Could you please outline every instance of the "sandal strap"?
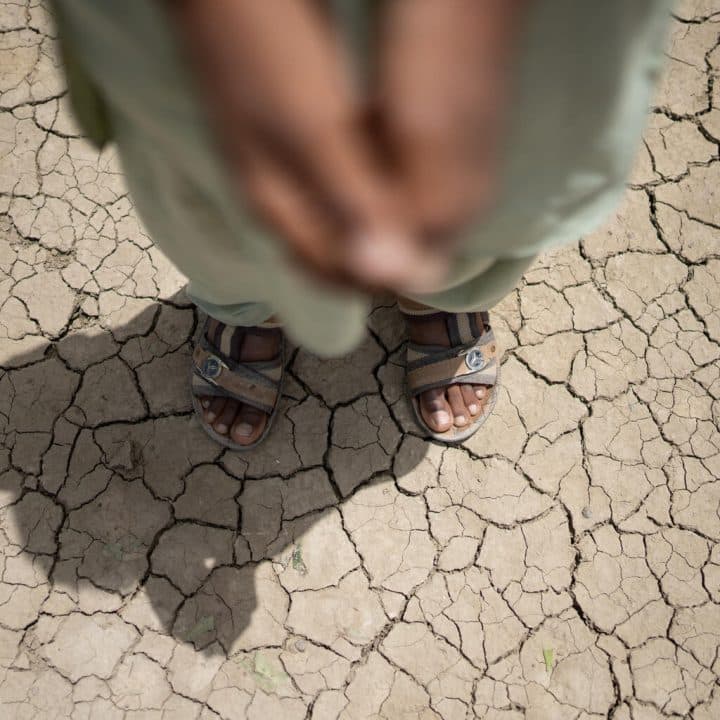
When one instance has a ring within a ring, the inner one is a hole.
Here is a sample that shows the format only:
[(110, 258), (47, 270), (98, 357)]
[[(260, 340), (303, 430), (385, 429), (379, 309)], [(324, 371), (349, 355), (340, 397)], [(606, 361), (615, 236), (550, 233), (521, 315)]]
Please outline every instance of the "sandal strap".
[(465, 346), (469, 344), (474, 344), (476, 340), (483, 332), (478, 325), (477, 318), (475, 313), (459, 313), (445, 315), (445, 322), (451, 346), (456, 347)]
[(474, 313), (462, 313), (448, 316), (446, 320), (452, 347), (409, 343), (407, 351), (407, 380), (410, 393), (414, 396), (431, 389), (456, 384), (473, 384), (493, 386), (497, 383), (499, 362), (497, 344), (494, 333), (489, 324), (489, 315), (482, 312), (481, 317), (486, 331), (478, 337), (471, 334), (468, 342), (452, 342), (479, 330)]
[[(206, 327), (193, 353), (193, 391), (195, 395), (207, 395), (233, 398), (256, 408), (268, 414), (272, 413), (279, 399), (279, 390), (284, 366), (282, 352), (270, 361), (236, 361), (223, 351), (231, 346), (232, 342), (225, 334), (223, 329), (222, 350), (207, 340), (206, 334), (208, 323)], [(216, 343), (220, 339), (216, 333)], [(229, 330), (235, 331), (236, 327)]]

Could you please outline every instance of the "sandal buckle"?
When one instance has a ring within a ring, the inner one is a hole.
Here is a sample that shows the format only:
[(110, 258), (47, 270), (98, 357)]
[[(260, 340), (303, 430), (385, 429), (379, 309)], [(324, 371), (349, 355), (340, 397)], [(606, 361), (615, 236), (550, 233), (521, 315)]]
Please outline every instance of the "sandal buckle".
[(210, 355), (204, 360), (202, 368), (202, 373), (206, 378), (213, 379), (218, 377), (222, 373), (223, 364), (221, 360), (214, 355)]
[(486, 363), (482, 352), (478, 348), (474, 348), (469, 350), (465, 356), (465, 363), (470, 370), (475, 371), (482, 369)]

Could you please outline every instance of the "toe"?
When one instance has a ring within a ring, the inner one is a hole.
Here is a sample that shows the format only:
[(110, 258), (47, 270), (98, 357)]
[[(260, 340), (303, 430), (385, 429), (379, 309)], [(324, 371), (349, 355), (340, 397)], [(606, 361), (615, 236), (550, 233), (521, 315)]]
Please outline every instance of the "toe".
[(212, 425), (215, 420), (222, 412), (226, 402), (226, 399), (221, 397), (212, 397), (208, 407), (204, 413), (204, 419), (208, 424)]
[(491, 397), (492, 387), (481, 385), (472, 385), (472, 390), (477, 400), (480, 413), (484, 412)]
[(463, 401), (469, 413), (472, 417), (476, 417), (480, 413), (482, 404), (476, 396), (472, 386), (465, 384), (460, 384), (460, 389)]
[(419, 402), (422, 417), (426, 424), (435, 432), (443, 433), (452, 427), (452, 411), (445, 396), (445, 392), (443, 388), (437, 388), (425, 392), (420, 395)]
[(234, 422), (238, 411), (239, 404), (236, 400), (228, 398), (222, 412), (217, 418), (213, 424), (213, 429), (218, 433), (222, 435), (227, 435), (230, 428)]
[(241, 445), (249, 445), (255, 442), (260, 436), (264, 430), (268, 419), (267, 414), (259, 410), (243, 403), (240, 407), (231, 430), (231, 437), (233, 441)]
[(456, 427), (465, 427), (469, 422), (469, 413), (464, 401), (459, 385), (451, 385), (446, 390), (447, 398), (453, 414), (453, 422)]

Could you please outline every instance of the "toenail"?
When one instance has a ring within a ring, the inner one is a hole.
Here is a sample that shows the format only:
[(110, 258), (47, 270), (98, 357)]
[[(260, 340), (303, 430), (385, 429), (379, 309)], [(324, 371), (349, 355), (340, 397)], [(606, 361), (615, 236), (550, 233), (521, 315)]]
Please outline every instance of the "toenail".
[(228, 428), (227, 427), (224, 423), (219, 423), (215, 428), (218, 433), (222, 434), (226, 434)]
[(253, 430), (253, 426), (248, 423), (244, 422), (237, 425), (235, 429), (236, 435), (244, 437), (248, 437), (252, 434)]
[(484, 398), (485, 394), (485, 389), (483, 388), (479, 388), (475, 390), (475, 392), (476, 396), (480, 399)]
[(203, 408), (207, 409), (208, 408), (210, 404), (209, 400), (203, 400), (202, 403)]
[(438, 411), (440, 412), (433, 413), (432, 417), (436, 425), (444, 425), (448, 423), (450, 419), (449, 413), (442, 411)]
[(475, 404), (469, 404), (468, 409), (472, 415), (476, 414), (480, 411), (479, 410), (478, 406)]
[(210, 423), (212, 423), (216, 417), (216, 414), (213, 412), (211, 411), (207, 413), (207, 421)]
[(463, 415), (459, 415), (454, 417), (454, 421), (456, 425), (464, 425), (468, 422), (467, 421), (466, 417)]

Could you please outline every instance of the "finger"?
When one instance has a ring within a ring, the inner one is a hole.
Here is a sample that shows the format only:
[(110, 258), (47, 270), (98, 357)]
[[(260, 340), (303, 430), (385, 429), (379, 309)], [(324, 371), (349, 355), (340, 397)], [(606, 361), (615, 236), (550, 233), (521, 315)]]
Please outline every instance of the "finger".
[(409, 225), (408, 217), (380, 164), (376, 144), (371, 142), (361, 103), (352, 100), (354, 92), (341, 71), (345, 64), (334, 37), (336, 51), (326, 62), (336, 70), (328, 74), (340, 102), (322, 101), (323, 94), (316, 90), (318, 101), (311, 108), (296, 108), (295, 122), (280, 125), (260, 124), (253, 129), (272, 152), (277, 162), (293, 174), (301, 186), (313, 194), (321, 210), (340, 231), (335, 240), (335, 248), (348, 273), (376, 285), (409, 292), (435, 289), (446, 273), (446, 263), (432, 254), (424, 254), (418, 250), (419, 240)]
[(337, 274), (334, 239), (338, 232), (326, 214), (322, 212), (310, 193), (293, 177), (292, 173), (279, 162), (257, 141), (247, 139), (243, 148), (242, 163), (238, 165), (240, 192), (258, 216), (281, 236), (298, 260), (328, 281), (336, 279)]
[(412, 101), (403, 105), (403, 93), (393, 92), (394, 98), (388, 105), (387, 134), (394, 148), (402, 189), (407, 197), (407, 205), (411, 210), (411, 222), (427, 241), (446, 243), (476, 215), (482, 212), (490, 203), (494, 189), (492, 180), (494, 169), (491, 156), (483, 156), (483, 149), (477, 147), (477, 137), (468, 134), (466, 124), (457, 120), (448, 109), (428, 111), (424, 119), (420, 116), (412, 118), (407, 117)]
[[(325, 142), (329, 143), (328, 156), (337, 156), (338, 128), (349, 127), (354, 106), (352, 87), (334, 42), (307, 0), (279, 0), (270, 4), (246, 0), (217, 0), (209, 10), (206, 3), (188, 0), (178, 7), (179, 25), (208, 101), (208, 113), (233, 176), (242, 180), (240, 189), (251, 194), (255, 207), (273, 220), (284, 239), (289, 239), (295, 250), (322, 274), (332, 265), (331, 252), (339, 254), (342, 238), (339, 232), (322, 250), (315, 238), (324, 231), (310, 230), (314, 220), (344, 216), (355, 189), (352, 172), (338, 175), (304, 171)], [(248, 173), (245, 154), (253, 143), (273, 150), (273, 165), (266, 158)], [(301, 199), (308, 184), (318, 200), (320, 213), (308, 214), (308, 203)], [(333, 202), (329, 196), (345, 198)]]
[[(366, 234), (347, 239), (347, 231), (336, 212), (328, 212), (327, 204), (316, 189), (310, 188), (297, 175), (297, 167), (288, 166), (270, 150), (257, 143), (249, 143), (244, 153), (243, 191), (260, 215), (279, 232), (301, 261), (307, 270), (327, 283), (354, 287), (369, 292), (385, 289), (411, 288), (410, 292), (435, 287), (438, 277), (444, 276), (444, 259), (433, 256), (427, 262), (421, 254), (432, 256), (420, 248), (406, 245), (395, 235)], [(393, 264), (393, 258), (400, 272), (388, 271)]]
[[(490, 19), (485, 7), (465, 0), (451, 3), (437, 3), (430, 0), (398, 0), (390, 3), (381, 43), (380, 99), (389, 138), (395, 147), (399, 164), (417, 221), (423, 228), (426, 236), (447, 242), (448, 238), (488, 205), (494, 193), (495, 158), (498, 142), (499, 107), (504, 88), (496, 59), (501, 55), (494, 39), (497, 22), (488, 30)], [(504, 12), (501, 6), (492, 3), (493, 16)]]
[[(208, 52), (213, 63), (211, 69), (223, 73), (224, 87), (231, 86), (236, 89), (225, 99), (233, 111), (232, 116), (251, 129), (254, 140), (273, 152), (274, 159), (314, 193), (323, 212), (342, 228), (343, 234), (337, 240), (338, 248), (351, 243), (354, 235), (359, 235), (363, 245), (377, 233), (384, 235), (408, 235), (402, 217), (390, 208), (391, 202), (371, 158), (372, 151), (358, 126), (359, 106), (356, 89), (338, 40), (329, 23), (323, 21), (313, 3), (302, 0), (278, 0), (271, 5), (250, 0), (219, 0), (228, 22), (241, 34), (242, 42), (211, 45)], [(391, 276), (394, 268), (400, 273), (407, 273), (405, 258), (386, 251), (384, 267), (377, 269)], [(244, 139), (224, 126), (226, 141), (233, 159), (241, 152)], [(239, 64), (243, 75), (232, 82), (229, 69)], [(409, 240), (402, 238), (389, 244), (396, 248), (408, 244)], [(209, 19), (193, 17), (203, 27)]]
[(321, 142), (304, 143), (300, 151), (300, 161), (294, 165), (300, 180), (309, 182), (320, 203), (327, 211), (340, 231), (337, 241), (338, 262), (349, 275), (380, 287), (409, 292), (428, 291), (437, 287), (447, 272), (443, 257), (426, 252), (410, 227), (407, 216), (394, 197), (390, 184), (372, 158), (370, 149), (357, 128), (340, 125), (328, 128)]
[[(276, 167), (244, 180), (243, 188), (266, 216), (273, 217), (281, 234), (317, 273), (331, 275), (333, 267), (359, 281), (408, 292), (435, 290), (443, 270), (415, 251), (416, 243), (401, 213), (394, 210), (371, 158), (372, 152), (355, 125), (358, 105), (354, 86), (334, 39), (309, 0), (277, 0), (271, 4), (248, 0), (217, 0), (209, 5), (198, 0), (186, 0), (179, 5), (176, 15), (191, 63), (195, 69), (208, 102), (207, 114), (232, 173), (243, 178), (241, 157), (247, 141), (245, 131), (271, 151)], [(338, 227), (330, 242), (318, 243), (307, 229), (308, 217), (298, 220), (308, 203), (296, 200), (307, 190), (312, 193), (322, 220)]]

